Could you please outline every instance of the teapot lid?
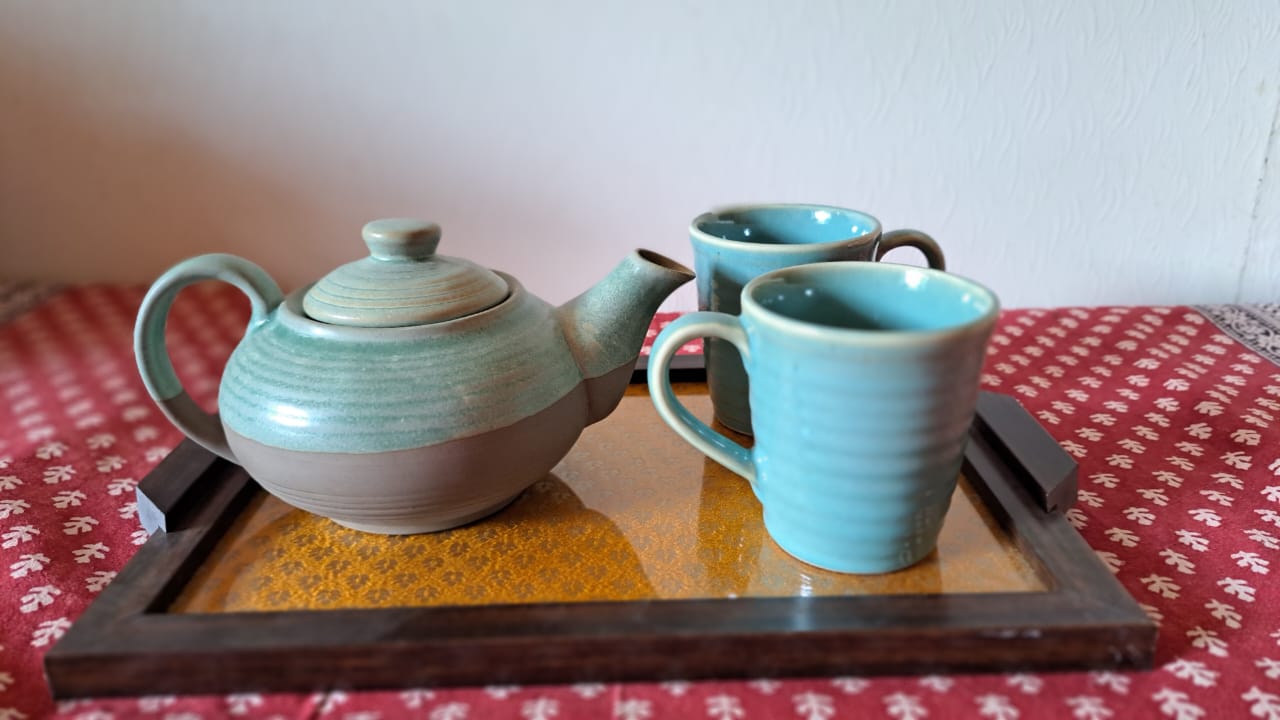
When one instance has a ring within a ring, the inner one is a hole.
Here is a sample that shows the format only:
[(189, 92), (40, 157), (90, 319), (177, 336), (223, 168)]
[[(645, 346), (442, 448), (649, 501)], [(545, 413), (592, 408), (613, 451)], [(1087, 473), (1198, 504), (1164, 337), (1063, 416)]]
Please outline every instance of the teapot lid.
[(398, 327), (443, 322), (479, 312), (503, 301), (509, 294), (508, 284), (494, 272), (469, 261), (435, 254), (442, 233), (438, 225), (417, 220), (396, 218), (371, 221), (363, 227), (362, 234), (371, 256), (338, 267), (320, 280), (307, 291), (303, 300), (304, 312), (314, 320), (337, 325), (365, 327)]

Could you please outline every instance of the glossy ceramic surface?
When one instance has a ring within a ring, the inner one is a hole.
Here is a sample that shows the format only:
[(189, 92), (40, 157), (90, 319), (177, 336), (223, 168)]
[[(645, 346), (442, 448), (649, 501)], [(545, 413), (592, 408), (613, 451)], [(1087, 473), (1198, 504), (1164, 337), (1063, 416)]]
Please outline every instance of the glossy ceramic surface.
[[(654, 402), (661, 417), (692, 445), (751, 482), (763, 505), (765, 526), (781, 547), (810, 564), (842, 572), (871, 573), (891, 571), (917, 562), (932, 550), (951, 498), (977, 396), (986, 345), (998, 314), (996, 296), (976, 283), (935, 270), (878, 263), (840, 262), (798, 266), (768, 273), (748, 283), (743, 292), (741, 317), (705, 312), (687, 314), (667, 326), (655, 342), (648, 376)], [(755, 447), (747, 451), (688, 412), (671, 393), (665, 370), (675, 350), (699, 335), (718, 337), (738, 348), (751, 381), (749, 401), (754, 412)]]
[[(689, 231), (694, 253), (699, 309), (732, 314), (740, 313), (740, 292), (750, 280), (768, 271), (802, 264), (833, 261), (876, 261), (891, 249), (906, 246), (919, 248), (932, 268), (945, 268), (944, 254), (932, 238), (915, 230), (900, 230), (882, 233), (880, 222), (870, 214), (832, 206), (801, 204), (769, 204), (726, 207), (695, 217)], [(736, 350), (714, 337), (706, 343), (707, 373), (717, 418), (739, 433), (751, 433), (748, 381)]]
[[(589, 427), (562, 462), (504, 509), (479, 523), (427, 535), (384, 537), (350, 531), (264, 495), (242, 513), (169, 611), (174, 612), (222, 612), (628, 600), (943, 593), (1040, 592), (1044, 585), (965, 482), (958, 487), (935, 553), (905, 571), (879, 575), (852, 575), (829, 572), (802, 563), (781, 550), (764, 531), (759, 503), (745, 482), (674, 436), (662, 423), (640, 385), (606, 421)], [(697, 416), (710, 420), (711, 406), (703, 385), (680, 388), (682, 398)]]
[[(558, 309), (527, 293), (514, 277), (434, 254), (440, 231), (430, 224), (396, 220), (371, 223), (364, 232), (372, 254), (285, 298), (262, 268), (230, 255), (205, 255), (182, 262), (160, 278), (142, 302), (135, 334), (135, 349), (144, 383), (170, 419), (197, 443), (244, 467), (267, 488), (290, 503), (363, 530), (390, 533), (434, 531), (470, 521), (499, 509), (561, 459), (585, 426), (606, 416), (619, 401), (654, 312), (670, 291), (692, 278), (689, 270), (653, 252), (635, 251), (594, 287)], [(250, 327), (228, 361), (219, 389), (220, 416), (211, 416), (189, 399), (174, 373), (165, 348), (164, 323), (171, 301), (184, 286), (209, 278), (234, 283), (252, 299)], [(323, 298), (321, 320), (307, 314)], [(401, 324), (410, 315), (422, 322)]]

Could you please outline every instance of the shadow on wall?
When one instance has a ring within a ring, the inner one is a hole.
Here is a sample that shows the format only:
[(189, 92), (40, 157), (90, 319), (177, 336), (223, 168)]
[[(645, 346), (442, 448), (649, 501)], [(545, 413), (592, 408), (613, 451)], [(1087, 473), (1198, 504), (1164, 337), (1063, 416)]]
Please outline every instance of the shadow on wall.
[(57, 58), (57, 48), (33, 47), (10, 35), (0, 43), (0, 102), (6, 110), (0, 143), (0, 277), (68, 281), (146, 281), (180, 258), (188, 247), (251, 254), (265, 265), (284, 263), (289, 250), (263, 240), (336, 225), (326, 208), (238, 163), (176, 127), (162, 124), (131, 102), (130, 96), (139, 94), (139, 82), (121, 79), (122, 96), (107, 103), (100, 83), (122, 73), (119, 67), (76, 68), (74, 60)]
[[(366, 220), (410, 214), (441, 223), (446, 233), (440, 251), (511, 272), (540, 264), (555, 268), (572, 259), (581, 266), (568, 281), (562, 272), (544, 273), (544, 282), (525, 282), (536, 295), (566, 301), (608, 271), (626, 249), (607, 254), (597, 267), (583, 263), (583, 248), (546, 240), (547, 233), (589, 241), (600, 229), (589, 217), (577, 217), (552, 183), (530, 184), (557, 158), (541, 156), (526, 143), (530, 129), (503, 123), (475, 126), (466, 111), (400, 106), (401, 98), (386, 94), (366, 96), (323, 74), (291, 74), (270, 66), (270, 58), (237, 58), (239, 65), (254, 70), (261, 63), (264, 78), (201, 70), (201, 61), (216, 63), (220, 52), (236, 49), (219, 39), (209, 48), (189, 25), (190, 54), (177, 69), (156, 68), (156, 59), (184, 49), (182, 41), (138, 51), (115, 47), (114, 34), (129, 19), (98, 19), (112, 26), (99, 29), (83, 18), (72, 31), (40, 29), (53, 18), (22, 8), (4, 10), (0, 19), (0, 230), (0, 279), (148, 283), (180, 259), (205, 252), (236, 253), (262, 266), (288, 291), (366, 253), (359, 232)], [(421, 84), (427, 97), (431, 79), (408, 67), (402, 84)], [(370, 131), (369, 116), (395, 118)], [(494, 172), (495, 167), (519, 167), (523, 173)], [(541, 241), (515, 242), (532, 234), (542, 233)], [(204, 93), (191, 84), (208, 80)]]

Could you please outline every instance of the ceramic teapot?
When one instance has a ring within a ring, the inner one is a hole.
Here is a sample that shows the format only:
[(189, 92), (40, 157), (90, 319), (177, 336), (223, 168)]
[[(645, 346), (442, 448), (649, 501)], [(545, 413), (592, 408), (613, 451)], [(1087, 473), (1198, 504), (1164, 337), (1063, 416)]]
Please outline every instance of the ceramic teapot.
[[(621, 400), (654, 312), (671, 292), (694, 276), (687, 268), (654, 252), (635, 250), (597, 285), (558, 308), (528, 293), (514, 277), (435, 252), (442, 233), (437, 225), (409, 219), (371, 221), (362, 231), (371, 256), (341, 266), (313, 284), (286, 296), (259, 266), (230, 254), (203, 255), (181, 262), (161, 276), (143, 299), (135, 331), (135, 351), (143, 383), (169, 419), (186, 435), (209, 450), (244, 467), (267, 490), (292, 505), (362, 531), (396, 534), (436, 531), (467, 523), (499, 510), (559, 463), (587, 425), (605, 418)], [(169, 308), (182, 287), (209, 278), (231, 283), (251, 298), (251, 316), (245, 335), (228, 360), (219, 387), (219, 415), (207, 414), (183, 390), (166, 351), (164, 329)]]

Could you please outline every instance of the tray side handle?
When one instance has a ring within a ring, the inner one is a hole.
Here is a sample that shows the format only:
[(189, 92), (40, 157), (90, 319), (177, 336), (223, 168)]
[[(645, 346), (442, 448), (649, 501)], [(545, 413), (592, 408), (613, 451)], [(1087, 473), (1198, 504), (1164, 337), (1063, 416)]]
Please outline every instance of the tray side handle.
[(1064, 512), (1076, 503), (1078, 488), (1078, 464), (1014, 397), (983, 390), (978, 397), (975, 424), (999, 453), (1013, 468), (1039, 506), (1046, 512)]
[(185, 439), (140, 482), (135, 490), (139, 520), (144, 530), (150, 535), (159, 532), (170, 532), (176, 527), (175, 520), (181, 513), (185, 513), (200, 493), (196, 485), (216, 463), (222, 462), (219, 457), (189, 439)]

